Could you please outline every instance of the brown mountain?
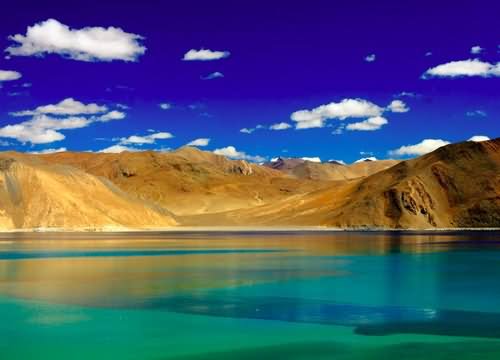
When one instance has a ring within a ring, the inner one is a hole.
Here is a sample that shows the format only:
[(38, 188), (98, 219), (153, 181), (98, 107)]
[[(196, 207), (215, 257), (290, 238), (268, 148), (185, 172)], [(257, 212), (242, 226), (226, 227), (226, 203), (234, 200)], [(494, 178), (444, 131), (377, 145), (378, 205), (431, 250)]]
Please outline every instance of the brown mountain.
[(189, 223), (210, 221), (213, 225), (218, 222), (223, 224), (288, 225), (318, 225), (340, 227), (428, 228), (477, 227), (500, 227), (500, 139), (483, 142), (467, 142), (445, 146), (427, 155), (414, 159), (401, 162), (390, 168), (359, 180), (341, 183), (335, 186), (290, 199), (252, 209), (229, 212), (205, 217), (195, 217), (186, 219)]
[(245, 225), (273, 226), (280, 225), (302, 225), (348, 227), (419, 228), (450, 227), (500, 227), (500, 139), (483, 142), (467, 142), (445, 146), (425, 156), (402, 162), (380, 161), (364, 162), (348, 165), (329, 163), (294, 162), (275, 168), (248, 163), (187, 147), (171, 152), (125, 152), (118, 154), (74, 153), (69, 152), (41, 155), (10, 153), (0, 153), (0, 228), (58, 227), (75, 229), (116, 227), (155, 228), (179, 225), (202, 225), (206, 226)]
[(0, 229), (29, 228), (97, 229), (108, 228), (131, 227), (142, 228), (172, 226), (177, 224), (172, 214), (157, 206), (146, 203), (122, 191), (106, 179), (96, 177), (73, 167), (47, 164), (33, 157), (16, 154), (1, 154), (0, 159)]
[(225, 157), (191, 147), (184, 147), (172, 152), (124, 152), (117, 154), (91, 153), (73, 153), (67, 152), (37, 156), (44, 161), (53, 164), (63, 164), (78, 168), (93, 175), (106, 178), (125, 192), (133, 194), (142, 199), (159, 205), (179, 215), (210, 213), (252, 207), (284, 199), (292, 195), (303, 194), (328, 186), (326, 181), (304, 181), (292, 178), (281, 172), (241, 160), (230, 160)]
[(347, 180), (365, 177), (395, 165), (400, 161), (394, 160), (365, 161), (347, 165), (335, 161), (323, 163), (314, 162), (295, 158), (279, 158), (275, 161), (264, 164), (264, 166), (281, 171), (295, 178), (302, 179), (329, 181)]

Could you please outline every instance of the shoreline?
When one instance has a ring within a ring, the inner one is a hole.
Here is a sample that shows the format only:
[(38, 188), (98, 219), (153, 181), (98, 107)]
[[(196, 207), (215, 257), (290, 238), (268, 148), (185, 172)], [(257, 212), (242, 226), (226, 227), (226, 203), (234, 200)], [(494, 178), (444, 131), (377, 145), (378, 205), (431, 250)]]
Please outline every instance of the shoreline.
[(298, 233), (303, 232), (320, 232), (324, 233), (331, 232), (399, 232), (409, 233), (416, 232), (427, 232), (431, 233), (438, 232), (471, 232), (500, 231), (500, 227), (494, 228), (490, 227), (480, 228), (380, 228), (375, 227), (341, 228), (317, 226), (261, 226), (263, 227), (255, 226), (199, 226), (180, 226), (178, 227), (154, 228), (124, 228), (116, 227), (94, 228), (32, 228), (10, 229), (0, 230), (0, 234), (14, 234), (19, 233), (24, 234), (29, 233), (33, 234), (38, 233), (50, 234), (71, 233), (78, 234), (101, 233), (159, 233), (191, 233), (195, 232), (210, 233), (236, 233), (240, 232), (253, 233), (279, 233), (294, 232)]

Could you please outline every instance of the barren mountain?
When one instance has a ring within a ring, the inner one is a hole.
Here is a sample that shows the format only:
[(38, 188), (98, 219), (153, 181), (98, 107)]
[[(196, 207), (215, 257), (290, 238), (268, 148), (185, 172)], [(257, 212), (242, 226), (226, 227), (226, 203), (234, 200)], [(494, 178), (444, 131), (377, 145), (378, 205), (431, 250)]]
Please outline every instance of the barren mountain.
[(314, 162), (295, 158), (279, 158), (275, 161), (264, 164), (267, 167), (277, 170), (279, 170), (296, 178), (304, 179), (330, 181), (347, 180), (365, 177), (395, 165), (400, 161), (394, 160), (365, 161), (348, 165), (345, 165), (335, 161), (323, 163)]
[(315, 163), (304, 161), (285, 162), (274, 168), (226, 158), (212, 153), (186, 147), (172, 152), (125, 152), (118, 154), (74, 153), (69, 152), (41, 155), (14, 153), (0, 153), (0, 229), (50, 227), (75, 229), (117, 227), (154, 228), (181, 225), (223, 226), (228, 225), (302, 225), (344, 227), (420, 228), (449, 227), (500, 227), (500, 139), (482, 142), (467, 142), (445, 146), (427, 155), (407, 161), (374, 161), (345, 165), (334, 163)]
[(427, 228), (442, 227), (500, 227), (500, 139), (482, 142), (467, 142), (445, 146), (427, 155), (400, 163), (390, 168), (359, 180), (341, 183), (336, 186), (251, 209), (230, 212), (202, 217), (185, 218), (183, 222), (192, 223), (275, 225), (317, 225), (341, 227)]
[(4, 229), (23, 228), (39, 228), (94, 229), (126, 227), (142, 228), (147, 227), (163, 227), (177, 225), (172, 215), (163, 209), (139, 200), (123, 192), (110, 182), (71, 167), (60, 165), (48, 165), (29, 157), (12, 154), (1, 154), (0, 159), (0, 228)]
[(282, 172), (241, 160), (230, 160), (225, 157), (191, 147), (184, 147), (172, 152), (123, 152), (118, 154), (90, 153), (73, 153), (67, 152), (38, 156), (48, 163), (70, 165), (94, 175), (107, 178), (122, 190), (148, 201), (155, 203), (179, 215), (219, 212), (235, 209), (253, 207), (286, 198), (291, 195), (302, 194), (328, 186), (328, 181), (305, 181), (293, 178)]

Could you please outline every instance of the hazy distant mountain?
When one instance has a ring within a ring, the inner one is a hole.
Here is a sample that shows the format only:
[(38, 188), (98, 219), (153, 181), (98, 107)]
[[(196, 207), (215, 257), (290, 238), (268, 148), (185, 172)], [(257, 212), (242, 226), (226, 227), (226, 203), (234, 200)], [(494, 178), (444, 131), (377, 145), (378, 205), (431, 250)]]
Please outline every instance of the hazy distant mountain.
[(279, 157), (274, 161), (263, 164), (267, 167), (284, 172), (298, 179), (307, 179), (329, 181), (333, 181), (354, 179), (367, 176), (397, 164), (399, 161), (395, 160), (367, 161), (359, 162), (349, 165), (343, 164), (337, 161), (330, 161), (325, 163), (308, 161), (298, 158), (283, 158)]
[(333, 162), (319, 163), (295, 159), (279, 159), (263, 166), (240, 160), (230, 160), (222, 156), (188, 147), (171, 152), (125, 152), (117, 154), (67, 152), (42, 155), (11, 153), (0, 153), (0, 227), (4, 229), (46, 227), (74, 229), (98, 229), (110, 227), (153, 228), (181, 225), (313, 225), (344, 227), (429, 228), (436, 227), (500, 227), (500, 139), (481, 142), (467, 142), (445, 146), (427, 155), (407, 161), (364, 161), (349, 165)]

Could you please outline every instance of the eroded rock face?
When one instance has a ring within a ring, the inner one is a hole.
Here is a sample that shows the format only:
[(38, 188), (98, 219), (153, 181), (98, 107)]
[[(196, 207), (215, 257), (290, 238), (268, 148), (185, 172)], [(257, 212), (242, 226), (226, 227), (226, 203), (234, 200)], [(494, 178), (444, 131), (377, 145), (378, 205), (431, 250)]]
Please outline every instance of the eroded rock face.
[(436, 226), (433, 214), (434, 208), (434, 204), (433, 200), (431, 196), (426, 189), (424, 184), (420, 181), (415, 179), (410, 180), (406, 189), (401, 192), (401, 197), (402, 207), (411, 214), (415, 216), (422, 216), (426, 218), (428, 223), (432, 226)]
[(251, 165), (247, 162), (243, 160), (239, 160), (230, 166), (228, 170), (231, 173), (239, 174), (244, 175), (249, 175), (253, 174), (253, 170)]
[(445, 192), (447, 196), (448, 200), (450, 206), (454, 206), (459, 203), (463, 201), (463, 197), (460, 190), (458, 188), (455, 183), (455, 181), (452, 176), (449, 175), (445, 167), (439, 164), (436, 164), (431, 167), (432, 174), (434, 175), (439, 184)]

